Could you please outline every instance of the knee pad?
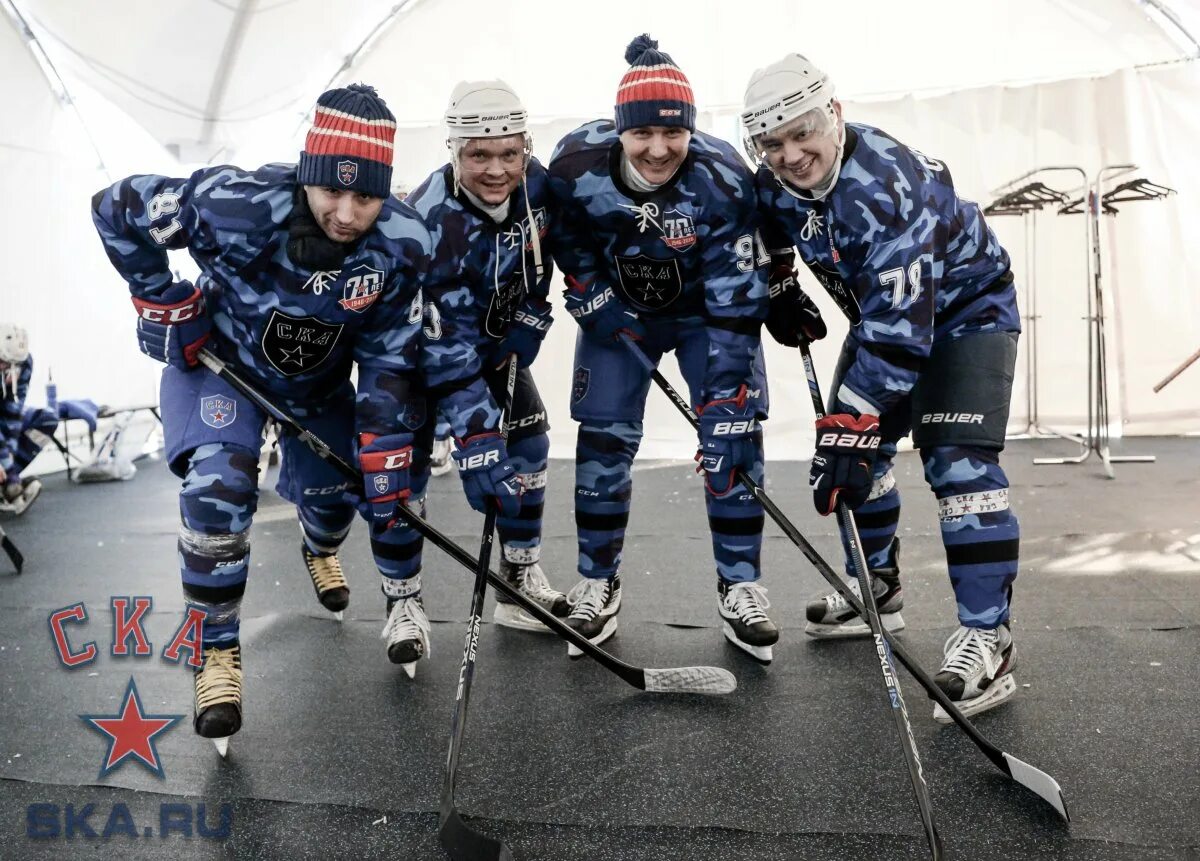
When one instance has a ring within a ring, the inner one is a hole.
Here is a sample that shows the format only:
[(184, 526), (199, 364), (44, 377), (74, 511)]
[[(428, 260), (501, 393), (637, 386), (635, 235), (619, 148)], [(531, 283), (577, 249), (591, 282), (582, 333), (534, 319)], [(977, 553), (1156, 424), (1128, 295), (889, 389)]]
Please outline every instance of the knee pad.
[(257, 506), (257, 480), (258, 458), (251, 450), (242, 447), (211, 444), (197, 448), (191, 455), (180, 496), (181, 517), (184, 527), (200, 535), (215, 535), (247, 532)]

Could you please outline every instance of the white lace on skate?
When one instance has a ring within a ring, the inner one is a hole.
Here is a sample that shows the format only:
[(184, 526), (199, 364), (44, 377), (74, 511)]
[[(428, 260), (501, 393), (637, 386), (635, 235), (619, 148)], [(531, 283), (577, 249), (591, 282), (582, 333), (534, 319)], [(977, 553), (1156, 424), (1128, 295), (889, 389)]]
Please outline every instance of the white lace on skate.
[(610, 582), (606, 579), (598, 579), (584, 578), (571, 589), (567, 596), (568, 602), (572, 608), (568, 618), (588, 620), (595, 618), (602, 610), (607, 602), (610, 592)]
[(993, 679), (999, 669), (1001, 653), (998, 647), (999, 639), (996, 629), (982, 629), (966, 627), (960, 627), (944, 644), (945, 661), (940, 671), (953, 673), (967, 680), (971, 685), (982, 671), (986, 678)]
[[(828, 606), (828, 613), (835, 616), (839, 615), (850, 609), (850, 604), (840, 592), (836, 591), (825, 597), (825, 600)], [(849, 581), (849, 589), (861, 600), (862, 595), (858, 580)]]
[(389, 648), (393, 645), (405, 641), (417, 640), (421, 642), (426, 656), (430, 654), (429, 634), (431, 626), (420, 601), (415, 598), (403, 598), (396, 601), (381, 634), (381, 638), (385, 639)]
[(558, 598), (560, 593), (551, 587), (545, 574), (538, 564), (535, 563), (520, 569), (519, 580), (519, 588), (521, 592), (540, 604), (547, 605), (553, 604)]
[(766, 596), (766, 588), (755, 582), (743, 582), (730, 587), (723, 599), (723, 608), (738, 617), (742, 623), (749, 626), (761, 622), (770, 621), (764, 610), (770, 607), (770, 603)]

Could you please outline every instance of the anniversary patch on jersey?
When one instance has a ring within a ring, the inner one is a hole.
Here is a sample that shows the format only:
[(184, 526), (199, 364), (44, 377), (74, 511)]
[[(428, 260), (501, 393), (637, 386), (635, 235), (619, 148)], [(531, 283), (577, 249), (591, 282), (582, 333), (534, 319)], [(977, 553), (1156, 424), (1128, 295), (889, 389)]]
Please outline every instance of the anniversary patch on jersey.
[(666, 210), (662, 221), (663, 241), (670, 247), (676, 250), (684, 250), (694, 245), (697, 240), (694, 222), (691, 216), (681, 212), (676, 209)]
[(205, 424), (216, 429), (220, 429), (232, 424), (236, 418), (236, 400), (221, 396), (202, 396), (200, 403), (200, 412), (202, 420)]
[[(532, 239), (527, 228), (528, 221), (523, 219), (513, 225), (501, 235), (505, 247), (510, 248), (518, 247), (523, 241), (525, 251), (532, 250)], [(534, 219), (539, 237), (545, 238), (548, 228), (548, 216), (545, 207), (534, 207), (533, 212)]]
[(527, 295), (528, 291), (524, 273), (518, 270), (505, 282), (499, 283), (492, 295), (483, 323), (484, 335), (497, 339), (503, 338), (507, 332), (517, 308)]
[(343, 285), (343, 298), (339, 300), (339, 305), (346, 310), (360, 313), (373, 304), (382, 292), (385, 273), (366, 264), (361, 264), (349, 272)]
[(329, 358), (343, 328), (343, 324), (329, 324), (312, 317), (296, 318), (275, 309), (272, 313), (261, 340), (261, 347), (264, 355), (275, 369), (286, 376), (311, 372)]
[(642, 310), (655, 311), (662, 310), (679, 298), (683, 289), (681, 274), (678, 261), (674, 259), (661, 260), (640, 254), (635, 256), (614, 255), (621, 287), (624, 293), (633, 305)]

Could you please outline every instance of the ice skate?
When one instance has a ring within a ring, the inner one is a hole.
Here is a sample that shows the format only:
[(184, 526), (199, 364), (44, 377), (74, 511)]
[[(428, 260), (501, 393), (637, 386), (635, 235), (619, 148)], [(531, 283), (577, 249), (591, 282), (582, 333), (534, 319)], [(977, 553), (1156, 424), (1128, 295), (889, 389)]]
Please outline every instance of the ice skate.
[[(945, 660), (934, 680), (938, 686), (957, 706), (964, 716), (970, 717), (1000, 705), (1016, 692), (1016, 684), (1012, 674), (1015, 663), (1015, 648), (1009, 625), (1003, 624), (993, 629), (961, 627), (945, 642)], [(935, 704), (933, 716), (936, 721), (947, 725), (953, 720), (940, 704)]]
[(203, 665), (194, 675), (194, 730), (200, 736), (212, 740), (222, 758), (227, 755), (229, 738), (240, 729), (242, 721), (242, 673), (239, 643), (235, 642), (203, 648)]
[(422, 600), (418, 592), (408, 597), (389, 597), (387, 602), (388, 618), (380, 637), (386, 640), (389, 660), (400, 666), (410, 679), (415, 678), (417, 660), (430, 655), (430, 624), (424, 610)]
[(769, 664), (773, 659), (773, 646), (779, 639), (779, 630), (765, 613), (770, 604), (766, 596), (766, 589), (756, 582), (731, 582), (718, 578), (719, 612), (723, 620), (722, 629), (724, 635), (730, 643), (746, 652), (759, 662)]
[[(566, 596), (571, 609), (565, 621), (567, 625), (596, 645), (603, 643), (615, 633), (617, 626), (617, 616), (621, 600), (620, 574), (614, 574), (610, 579), (599, 579), (583, 578)], [(573, 644), (568, 643), (568, 657), (575, 658), (582, 656), (583, 651)]]
[[(559, 619), (567, 617), (570, 607), (566, 596), (550, 586), (545, 574), (536, 562), (528, 565), (520, 565), (504, 560), (500, 562), (500, 575), (523, 595)], [(503, 593), (495, 590), (496, 604), (493, 619), (496, 624), (515, 629), (540, 632), (549, 632), (548, 628), (518, 605), (511, 602)]]
[[(866, 621), (858, 616), (843, 596), (837, 591), (808, 603), (806, 610), (806, 634), (816, 638), (842, 638), (865, 637), (870, 635), (870, 629)], [(898, 631), (906, 627), (900, 612), (903, 606), (903, 594), (899, 579), (898, 559), (899, 555), (899, 539), (894, 539), (889, 555), (889, 566), (870, 571), (873, 592), (883, 627), (889, 631)], [(861, 598), (861, 591), (856, 578), (848, 584), (855, 595)]]
[(308, 571), (318, 598), (323, 607), (331, 612), (338, 621), (343, 620), (343, 613), (349, 602), (349, 588), (336, 553), (328, 555), (318, 555), (311, 552), (306, 543), (302, 542), (302, 552), (305, 565)]
[(26, 510), (40, 494), (42, 487), (40, 480), (34, 477), (23, 478), (19, 483), (8, 484), (0, 490), (0, 512), (18, 516)]

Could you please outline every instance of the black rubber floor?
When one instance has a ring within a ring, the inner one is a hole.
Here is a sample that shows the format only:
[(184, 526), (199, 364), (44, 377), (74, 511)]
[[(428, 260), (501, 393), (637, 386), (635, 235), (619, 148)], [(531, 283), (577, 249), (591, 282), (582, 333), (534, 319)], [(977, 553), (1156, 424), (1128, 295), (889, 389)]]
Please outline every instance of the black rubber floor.
[[(27, 557), (19, 578), (0, 560), (0, 858), (444, 858), (436, 838), (438, 800), (469, 599), (470, 575), (430, 548), (424, 578), (427, 609), (434, 621), (432, 652), (411, 682), (388, 662), (379, 634), (385, 611), (362, 527), (358, 525), (343, 553), (354, 595), (344, 623), (336, 623), (318, 606), (300, 560), (294, 511), (271, 492), (264, 493), (253, 533), (252, 575), (244, 605), (245, 722), (225, 761), (190, 729), (191, 674), (160, 656), (183, 616), (175, 549), (177, 484), (160, 463), (145, 463), (129, 483), (73, 487), (55, 476), (25, 517), (0, 522)], [(699, 484), (688, 465), (639, 464), (624, 572), (625, 598), (611, 652), (638, 666), (718, 665), (736, 673), (740, 688), (727, 698), (642, 694), (590, 661), (569, 662), (557, 638), (483, 626), (457, 806), (479, 829), (507, 840), (516, 858), (609, 861), (629, 859), (923, 859), (929, 856), (870, 645), (814, 642), (803, 635), (803, 603), (826, 590), (820, 576), (769, 522), (763, 576), (783, 635), (773, 666), (762, 668), (724, 643), (716, 623), (715, 580)], [(1074, 820), (1068, 827), (1041, 801), (1002, 775), (957, 728), (937, 725), (916, 682), (900, 674), (942, 835), (956, 860), (1005, 861), (1012, 859), (1200, 859), (1200, 719), (1195, 692), (1200, 643), (1200, 440), (1163, 439), (1128, 446), (1160, 456), (1157, 464), (1117, 465), (1117, 481), (1106, 480), (1095, 458), (1080, 466), (1032, 466), (1032, 456), (1072, 452), (1068, 442), (1014, 442), (1004, 456), (1025, 538), (1014, 607), (1018, 696), (975, 722), (990, 741), (1060, 780)], [(904, 642), (932, 675), (956, 620), (931, 498), (915, 454), (906, 453), (895, 470), (906, 499), (902, 527), (906, 593)], [(99, 777), (107, 743), (79, 715), (114, 716), (133, 677), (146, 713), (184, 717), (155, 739), (163, 778), (130, 761)], [(575, 582), (570, 463), (552, 464), (543, 567), (564, 590)], [(841, 564), (833, 522), (812, 514), (801, 463), (772, 466), (771, 495), (829, 560)], [(153, 596), (147, 628), (152, 657), (113, 657), (111, 596)], [(474, 552), (482, 519), (467, 510), (456, 478), (434, 479), (430, 519)], [(88, 621), (65, 625), (73, 648), (95, 642), (97, 660), (73, 670), (58, 663), (48, 623), (51, 612), (83, 601)]]

